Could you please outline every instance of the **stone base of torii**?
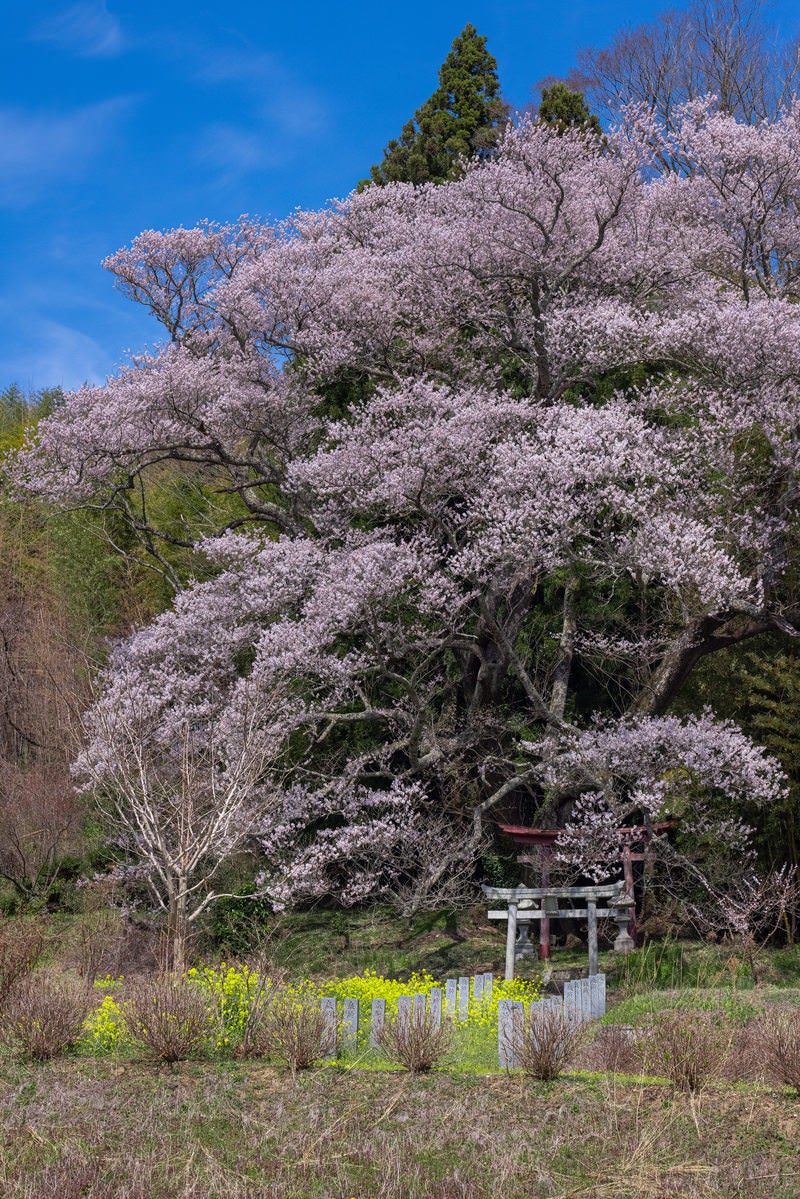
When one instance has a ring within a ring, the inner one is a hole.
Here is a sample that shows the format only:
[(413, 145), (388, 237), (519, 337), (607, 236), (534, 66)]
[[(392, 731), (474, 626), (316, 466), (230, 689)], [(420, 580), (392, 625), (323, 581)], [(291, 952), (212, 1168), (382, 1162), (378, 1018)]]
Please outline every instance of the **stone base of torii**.
[[(586, 920), (588, 931), (589, 977), (598, 973), (598, 950), (597, 921), (599, 917), (611, 917), (619, 928), (614, 944), (615, 953), (628, 953), (636, 947), (628, 929), (634, 910), (634, 898), (625, 889), (625, 881), (612, 884), (579, 887), (499, 888), (484, 885), (482, 889), (487, 899), (506, 903), (506, 908), (487, 912), (490, 920), (507, 921), (505, 979), (513, 979), (516, 961), (522, 954), (518, 939), (518, 929), (527, 927), (531, 922), (554, 918)], [(583, 903), (581, 907), (561, 907), (560, 900)], [(597, 906), (604, 900), (605, 906)]]

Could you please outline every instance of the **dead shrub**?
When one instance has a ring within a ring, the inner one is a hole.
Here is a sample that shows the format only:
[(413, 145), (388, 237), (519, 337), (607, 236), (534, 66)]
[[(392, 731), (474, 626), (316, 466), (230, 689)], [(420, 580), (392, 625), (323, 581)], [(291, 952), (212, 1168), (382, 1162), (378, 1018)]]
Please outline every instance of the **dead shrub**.
[(68, 979), (44, 975), (38, 975), (15, 986), (0, 1014), (0, 1040), (16, 1055), (29, 1060), (47, 1060), (61, 1054), (78, 1040), (84, 1022), (89, 1014), (92, 998), (83, 987), (77, 986)]
[(760, 1041), (765, 1068), (769, 1077), (800, 1094), (800, 1011), (794, 1010), (766, 1014), (760, 1023)]
[(747, 1024), (733, 1028), (731, 1042), (728, 1052), (715, 1072), (722, 1079), (727, 1082), (764, 1081), (765, 1072), (764, 1047), (761, 1021), (753, 1020)]
[(262, 1034), (268, 1041), (270, 1054), (285, 1062), (293, 1076), (299, 1071), (311, 1068), (327, 1056), (326, 1044), (328, 1031), (319, 1001), (278, 994), (274, 999)]
[(122, 919), (118, 913), (106, 910), (87, 914), (82, 919), (79, 926), (78, 971), (87, 983), (91, 984), (100, 975), (119, 974), (125, 936)]
[(733, 1039), (733, 1029), (722, 1022), (721, 1018), (704, 1012), (673, 1009), (659, 1013), (639, 1041), (638, 1048), (645, 1070), (666, 1076), (677, 1090), (692, 1092), (702, 1089), (703, 1085), (720, 1070)]
[(437, 1025), (429, 1012), (411, 1010), (410, 1016), (387, 1020), (377, 1038), (378, 1048), (387, 1059), (397, 1063), (412, 1073), (426, 1073), (442, 1063), (451, 1048), (453, 1040), (453, 1026), (449, 1021)]
[(586, 1026), (570, 1019), (557, 1009), (548, 1007), (540, 1011), (533, 1008), (529, 1020), (523, 1023), (521, 1041), (519, 1047), (519, 1062), (525, 1074), (543, 1081), (553, 1080), (572, 1062), (585, 1039)]
[(38, 962), (44, 946), (45, 934), (44, 926), (40, 920), (22, 918), (4, 921), (0, 925), (0, 1007), (4, 1004), (15, 986), (31, 974)]
[(617, 1074), (630, 1074), (638, 1069), (639, 1061), (636, 1049), (636, 1039), (632, 1029), (621, 1025), (600, 1025), (588, 1049), (588, 1056), (594, 1068)]
[(128, 988), (122, 1010), (125, 1027), (132, 1037), (154, 1052), (160, 1060), (171, 1063), (204, 1054), (212, 1033), (213, 1016), (207, 996), (197, 988), (188, 984), (184, 978), (171, 975), (160, 975), (150, 979), (138, 980)]

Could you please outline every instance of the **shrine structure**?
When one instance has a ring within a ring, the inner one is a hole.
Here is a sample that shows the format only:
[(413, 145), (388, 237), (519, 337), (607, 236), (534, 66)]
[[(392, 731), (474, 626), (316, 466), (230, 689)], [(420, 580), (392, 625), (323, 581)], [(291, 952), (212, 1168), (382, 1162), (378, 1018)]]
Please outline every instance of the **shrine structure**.
[[(541, 960), (549, 960), (551, 949), (551, 918), (557, 918), (558, 901), (555, 889), (550, 888), (552, 862), (556, 844), (562, 830), (522, 826), (498, 823), (498, 827), (520, 848), (516, 858), (521, 864), (534, 865), (541, 871), (541, 887), (536, 888), (541, 902), (540, 929), (538, 955)], [(647, 853), (647, 845), (654, 836), (662, 835), (679, 825), (677, 820), (666, 820), (646, 826), (623, 826), (619, 828), (623, 881), (618, 888), (618, 893), (624, 892), (629, 898), (627, 932), (631, 942), (623, 944), (623, 938), (619, 937), (618, 952), (635, 947), (637, 933), (636, 926), (634, 862), (645, 862)], [(527, 951), (527, 928), (521, 929), (524, 944), (517, 946), (515, 957), (523, 956)], [(533, 848), (538, 851), (534, 857)]]
[[(543, 923), (553, 917), (575, 920), (586, 920), (588, 933), (589, 977), (598, 974), (598, 917), (610, 917), (618, 923), (619, 930), (614, 946), (615, 951), (625, 953), (633, 949), (634, 943), (627, 930), (634, 899), (624, 891), (624, 881), (610, 884), (581, 887), (496, 888), (483, 885), (482, 889), (487, 899), (504, 902), (506, 908), (488, 911), (488, 919), (507, 922), (505, 977), (508, 981), (514, 978), (515, 964), (521, 955), (519, 932), (524, 929), (527, 939), (527, 926), (534, 921)], [(597, 906), (605, 901), (606, 907)]]

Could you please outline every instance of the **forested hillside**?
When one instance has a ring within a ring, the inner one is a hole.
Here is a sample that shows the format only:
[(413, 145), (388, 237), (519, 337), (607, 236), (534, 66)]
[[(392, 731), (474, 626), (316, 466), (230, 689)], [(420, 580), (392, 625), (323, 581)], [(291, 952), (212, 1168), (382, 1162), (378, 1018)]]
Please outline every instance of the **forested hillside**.
[[(161, 322), (164, 346), (98, 387), (25, 396), (11, 384), (0, 398), (4, 474), (0, 530), (6, 567), (0, 604), (0, 862), (7, 904), (80, 904), (78, 881), (113, 868), (170, 915), (178, 964), (187, 927), (231, 891), (259, 891), (272, 906), (388, 902), (405, 913), (466, 902), (488, 869), (512, 880), (516, 868), (496, 821), (562, 827), (559, 868), (567, 878), (617, 875), (621, 826), (676, 822), (661, 849), (671, 908), (695, 886), (798, 865), (800, 669), (797, 576), (798, 251), (800, 247), (800, 119), (790, 71), (776, 97), (767, 41), (749, 37), (750, 57), (725, 50), (742, 86), (712, 98), (717, 42), (665, 20), (582, 60), (582, 75), (547, 83), (539, 110), (512, 116), (501, 101), (495, 61), (471, 24), (456, 38), (434, 91), (350, 197), (271, 225), (252, 221), (142, 234), (105, 262), (119, 287)], [(647, 92), (643, 62), (656, 62), (668, 33), (705, 56), (692, 71)]]

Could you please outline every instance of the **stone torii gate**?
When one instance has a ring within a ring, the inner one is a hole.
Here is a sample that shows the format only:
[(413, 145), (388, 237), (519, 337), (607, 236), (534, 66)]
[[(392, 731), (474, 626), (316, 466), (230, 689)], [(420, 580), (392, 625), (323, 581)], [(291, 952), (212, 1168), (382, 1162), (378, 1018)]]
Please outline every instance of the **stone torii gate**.
[[(488, 899), (507, 903), (505, 909), (488, 911), (489, 920), (507, 921), (505, 979), (513, 979), (518, 950), (517, 939), (518, 927), (534, 921), (554, 918), (587, 920), (588, 933), (589, 977), (598, 973), (597, 917), (610, 917), (614, 919), (619, 930), (614, 943), (614, 952), (627, 953), (634, 949), (634, 942), (628, 931), (628, 926), (634, 907), (634, 897), (625, 891), (625, 882), (621, 880), (617, 883), (582, 887), (498, 888), (483, 885), (482, 890)], [(560, 907), (559, 900), (583, 901), (585, 907)], [(600, 900), (606, 900), (607, 906), (597, 907)]]
[[(550, 882), (550, 873), (557, 843), (563, 829), (543, 828), (515, 825), (498, 822), (498, 828), (518, 846), (517, 861), (523, 865), (535, 865), (541, 872), (542, 887), (547, 888)], [(620, 856), (626, 892), (635, 898), (633, 862), (647, 862), (648, 846), (653, 837), (661, 836), (676, 828), (680, 822), (676, 819), (670, 819), (643, 826), (622, 826), (617, 830), (620, 841)], [(541, 918), (538, 956), (544, 960), (550, 957), (550, 915), (555, 913), (546, 912)], [(628, 932), (635, 941), (637, 935), (635, 906), (631, 905)], [(532, 850), (536, 850), (536, 856), (532, 856)]]

